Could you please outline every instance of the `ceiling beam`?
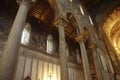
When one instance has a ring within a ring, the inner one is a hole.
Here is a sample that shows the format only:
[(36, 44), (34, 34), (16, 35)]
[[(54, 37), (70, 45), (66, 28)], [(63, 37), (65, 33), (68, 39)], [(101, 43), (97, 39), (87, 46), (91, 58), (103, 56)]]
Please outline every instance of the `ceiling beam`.
[(41, 17), (40, 19), (43, 21), (45, 20), (47, 14), (50, 12), (51, 8), (50, 6)]

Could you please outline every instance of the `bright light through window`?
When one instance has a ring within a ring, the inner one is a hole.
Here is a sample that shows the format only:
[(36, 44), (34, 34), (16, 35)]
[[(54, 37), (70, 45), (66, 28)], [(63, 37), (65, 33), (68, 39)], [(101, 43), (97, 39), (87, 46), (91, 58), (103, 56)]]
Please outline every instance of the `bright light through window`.
[(72, 2), (72, 0), (69, 1)]
[(29, 43), (30, 34), (31, 30), (31, 27), (29, 23), (26, 23), (26, 25), (23, 31), (21, 39), (21, 44), (28, 45)]
[(89, 17), (90, 22), (93, 26), (93, 22), (90, 16)]
[(82, 13), (83, 16), (84, 14), (84, 13), (83, 9), (81, 5), (79, 5), (81, 13)]
[(47, 53), (51, 54), (53, 51), (53, 39), (52, 35), (49, 34), (47, 40)]

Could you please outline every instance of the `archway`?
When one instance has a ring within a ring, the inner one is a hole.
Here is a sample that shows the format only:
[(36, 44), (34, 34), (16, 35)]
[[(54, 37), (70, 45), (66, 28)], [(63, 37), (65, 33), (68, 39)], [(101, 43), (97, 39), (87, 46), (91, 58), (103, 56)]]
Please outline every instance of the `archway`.
[(75, 32), (76, 34), (80, 33), (80, 32), (77, 21), (76, 20), (73, 14), (68, 12), (67, 15), (67, 19), (71, 25), (71, 26)]
[(119, 47), (120, 43), (119, 45), (120, 41), (120, 38), (119, 40), (120, 36), (120, 14), (119, 16), (120, 12), (120, 7), (117, 8), (110, 14), (106, 20), (106, 21), (103, 26), (103, 28), (105, 35), (114, 49), (116, 53), (115, 56), (116, 54), (118, 58), (120, 61), (120, 45)]
[(120, 21), (119, 21), (115, 23), (112, 28), (110, 34), (111, 41), (113, 42), (113, 46), (114, 46), (117, 53), (119, 54), (120, 52)]
[(106, 43), (107, 49), (108, 47), (109, 54), (111, 59), (116, 73), (119, 73), (120, 69), (119, 70), (120, 63), (119, 65), (120, 61), (120, 45), (119, 47), (120, 43), (120, 14), (119, 16), (120, 12), (120, 7), (117, 8), (109, 15), (104, 24), (102, 28), (103, 31), (105, 35), (102, 35), (104, 40)]
[[(69, 34), (69, 38), (71, 38), (72, 36), (73, 40), (75, 36), (80, 33), (80, 32), (77, 21), (76, 20), (73, 14), (69, 12), (68, 12), (66, 16), (67, 20), (68, 20), (68, 24), (69, 30), (71, 33)], [(69, 49), (73, 49), (69, 51), (69, 53), (71, 60), (74, 58), (76, 59), (77, 63), (80, 63), (81, 59), (80, 61), (80, 52), (79, 47), (75, 44), (74, 40), (69, 42), (69, 47), (68, 45)], [(73, 46), (74, 44), (74, 48)], [(74, 53), (75, 53), (75, 54), (74, 55)]]

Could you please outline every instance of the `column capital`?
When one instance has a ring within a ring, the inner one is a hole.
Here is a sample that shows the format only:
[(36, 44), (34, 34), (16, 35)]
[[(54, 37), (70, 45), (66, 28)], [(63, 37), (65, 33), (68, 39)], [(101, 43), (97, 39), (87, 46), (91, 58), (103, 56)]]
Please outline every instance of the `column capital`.
[(78, 34), (75, 38), (76, 41), (79, 42), (84, 40), (83, 35), (84, 34)]
[(63, 20), (65, 19), (59, 18), (55, 20), (54, 25), (56, 25), (56, 27), (62, 26), (66, 27), (64, 26), (67, 26), (67, 21)]
[(76, 41), (78, 42), (89, 39), (90, 38), (90, 34), (88, 30), (84, 30), (84, 33), (79, 33), (75, 38)]
[(29, 6), (29, 5), (33, 4), (38, 0), (17, 0), (15, 1), (19, 4), (24, 4)]
[(90, 44), (87, 46), (91, 49), (93, 49), (97, 48), (97, 44), (93, 41), (90, 41)]

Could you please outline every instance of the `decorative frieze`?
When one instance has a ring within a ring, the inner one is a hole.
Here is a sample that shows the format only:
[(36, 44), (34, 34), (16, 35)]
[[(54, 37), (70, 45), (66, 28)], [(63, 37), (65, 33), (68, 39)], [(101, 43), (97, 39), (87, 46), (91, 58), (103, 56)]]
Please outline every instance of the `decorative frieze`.
[[(44, 61), (49, 62), (56, 64), (60, 64), (60, 61), (58, 57), (55, 57), (50, 55), (44, 54), (44, 53), (31, 50), (24, 47), (20, 47), (19, 52), (19, 56), (23, 56), (33, 58), (35, 59)], [(68, 65), (71, 67), (76, 68), (80, 68), (80, 65), (79, 65), (75, 63), (68, 62)], [(82, 68), (82, 67), (81, 66), (81, 68)]]

